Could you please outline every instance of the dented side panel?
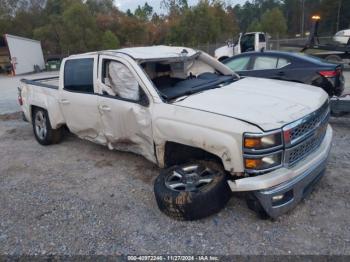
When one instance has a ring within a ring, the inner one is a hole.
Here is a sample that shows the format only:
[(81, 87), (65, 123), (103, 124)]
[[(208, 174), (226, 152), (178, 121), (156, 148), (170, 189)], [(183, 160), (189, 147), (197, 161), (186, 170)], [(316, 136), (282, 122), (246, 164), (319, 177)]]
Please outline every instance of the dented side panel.
[(37, 86), (33, 87), (29, 85), (22, 82), (21, 85), (21, 92), (23, 103), (22, 109), (24, 113), (26, 118), (30, 123), (32, 120), (32, 106), (40, 107), (47, 110), (52, 128), (56, 129), (62, 125), (65, 124), (65, 120), (63, 116), (60, 108), (58, 94), (58, 90)]
[(197, 110), (189, 109), (173, 105), (156, 104), (154, 110), (153, 128), (159, 166), (164, 167), (164, 155), (165, 145), (167, 141), (174, 142), (202, 149), (217, 156), (221, 159), (226, 171), (233, 172), (244, 172), (242, 157), (242, 134), (245, 132), (258, 132), (262, 130), (247, 123), (235, 119)]
[(156, 160), (154, 152), (154, 148), (152, 130), (152, 125), (150, 109), (136, 103), (125, 101), (119, 99), (100, 96), (99, 99), (99, 108), (102, 124), (103, 133), (106, 139), (108, 147), (111, 149), (115, 149), (124, 151), (128, 151), (142, 155), (151, 162), (156, 163)]

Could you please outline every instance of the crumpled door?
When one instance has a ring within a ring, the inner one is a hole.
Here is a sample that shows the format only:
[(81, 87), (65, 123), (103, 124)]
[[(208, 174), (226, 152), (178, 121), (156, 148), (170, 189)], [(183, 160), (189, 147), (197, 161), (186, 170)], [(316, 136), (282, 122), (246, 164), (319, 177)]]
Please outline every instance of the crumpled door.
[(100, 82), (102, 93), (98, 99), (98, 108), (100, 112), (103, 128), (103, 133), (110, 149), (114, 149), (133, 152), (142, 155), (152, 162), (156, 162), (154, 151), (151, 116), (150, 111), (150, 105), (146, 105), (140, 102), (141, 98), (142, 90), (136, 77), (131, 68), (116, 60), (102, 59), (101, 64), (106, 71), (101, 73), (104, 78), (104, 82)]
[(108, 146), (109, 148), (123, 151), (127, 151), (142, 155), (152, 162), (156, 162), (154, 151), (151, 116), (150, 115), (149, 108), (134, 102), (125, 101), (117, 98), (113, 98), (109, 96), (99, 96), (99, 108), (103, 125), (103, 133), (107, 140)]

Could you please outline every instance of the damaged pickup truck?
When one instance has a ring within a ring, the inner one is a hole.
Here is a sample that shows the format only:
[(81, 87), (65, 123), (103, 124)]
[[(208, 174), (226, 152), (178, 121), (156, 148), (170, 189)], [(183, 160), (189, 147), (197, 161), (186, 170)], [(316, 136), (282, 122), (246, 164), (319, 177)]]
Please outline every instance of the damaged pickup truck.
[(22, 80), (19, 95), (19, 100), (25, 117), (32, 125), (36, 140), (43, 145), (58, 143), (61, 139), (65, 126), (77, 136), (106, 146), (110, 149), (129, 151), (139, 154), (163, 169), (155, 181), (154, 190), (157, 204), (164, 213), (176, 219), (191, 220), (206, 217), (222, 209), (229, 200), (233, 192), (244, 192), (249, 207), (263, 216), (275, 218), (291, 209), (307, 195), (324, 173), (332, 139), (332, 129), (328, 123), (329, 115), (328, 95), (322, 89), (302, 84), (256, 78), (240, 77), (228, 68), (204, 52), (182, 47), (153, 46), (96, 52), (70, 56), (63, 61), (59, 77), (33, 80)]

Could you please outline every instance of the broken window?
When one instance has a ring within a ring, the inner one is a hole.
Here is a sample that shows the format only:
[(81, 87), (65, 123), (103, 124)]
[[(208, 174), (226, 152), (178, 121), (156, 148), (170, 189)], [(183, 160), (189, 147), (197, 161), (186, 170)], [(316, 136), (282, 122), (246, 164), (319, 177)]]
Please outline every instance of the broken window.
[(105, 85), (104, 87), (104, 91), (113, 96), (117, 96), (121, 98), (126, 99), (137, 101), (140, 99), (139, 85), (137, 80), (129, 68), (125, 65), (119, 62), (111, 60), (105, 60), (104, 65), (103, 80)]

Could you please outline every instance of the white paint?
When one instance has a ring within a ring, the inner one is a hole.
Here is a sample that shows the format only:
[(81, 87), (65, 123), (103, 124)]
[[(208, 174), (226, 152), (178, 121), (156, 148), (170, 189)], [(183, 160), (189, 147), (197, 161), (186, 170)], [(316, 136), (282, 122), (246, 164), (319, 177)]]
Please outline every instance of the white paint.
[[(22, 109), (27, 119), (31, 120), (31, 104), (47, 109), (52, 127), (57, 128), (65, 123), (72, 132), (82, 138), (87, 139), (114, 149), (129, 151), (140, 154), (160, 167), (164, 167), (165, 143), (173, 142), (202, 149), (219, 157), (222, 161), (225, 170), (231, 173), (244, 173), (242, 145), (243, 136), (244, 132), (255, 133), (280, 128), (317, 110), (328, 99), (328, 95), (321, 89), (311, 86), (288, 82), (255, 78), (244, 78), (224, 87), (209, 90), (189, 96), (180, 101), (172, 103), (163, 102), (153, 84), (138, 63), (137, 59), (161, 60), (165, 58), (181, 58), (182, 47), (166, 47), (162, 46), (99, 52), (100, 56), (95, 53), (76, 55), (63, 60), (59, 82), (59, 90), (23, 84), (22, 89), (23, 104)], [(102, 59), (110, 59), (122, 63), (130, 69), (148, 99), (148, 106), (116, 98), (102, 95), (103, 83), (101, 79)], [(64, 69), (66, 61), (79, 58), (94, 58), (94, 92), (99, 95), (68, 92), (63, 89)], [(201, 72), (207, 68), (215, 70), (225, 75), (234, 74), (230, 69), (205, 53), (201, 53), (198, 58), (201, 62), (197, 69)], [(253, 184), (260, 188), (267, 184), (263, 179), (266, 175), (235, 183), (234, 190), (238, 191), (244, 189), (253, 190), (248, 186)], [(277, 170), (282, 174), (275, 179), (273, 183), (281, 183), (290, 179), (289, 171), (282, 169)], [(324, 147), (331, 143), (331, 133), (324, 142)], [(303, 168), (307, 168), (313, 162), (313, 158), (307, 163), (303, 163)], [(196, 54), (195, 50), (186, 48), (190, 54)], [(314, 155), (315, 159), (322, 153)], [(136, 59), (130, 58), (132, 54)], [(295, 174), (301, 174), (298, 170)]]
[(42, 49), (40, 41), (37, 41), (30, 39), (20, 37), (6, 34), (5, 36), (12, 61), (15, 61), (14, 67), (16, 75), (34, 72), (34, 65), (38, 65), (41, 69), (45, 69), (45, 63)]

